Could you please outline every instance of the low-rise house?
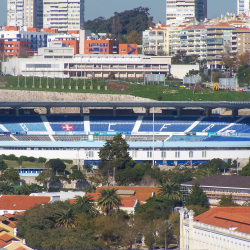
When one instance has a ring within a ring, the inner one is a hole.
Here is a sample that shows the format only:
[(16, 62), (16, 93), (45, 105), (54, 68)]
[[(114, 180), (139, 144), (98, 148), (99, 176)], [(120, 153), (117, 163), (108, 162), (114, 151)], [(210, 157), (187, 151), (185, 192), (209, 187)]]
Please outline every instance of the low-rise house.
[(51, 197), (37, 196), (39, 197), (33, 196), (13, 195), (1, 195), (0, 198), (0, 215), (9, 214), (14, 214), (18, 212), (24, 212), (27, 210), (28, 210), (36, 205), (47, 203), (51, 201)]
[[(128, 213), (133, 213), (134, 215), (135, 209), (135, 208), (141, 204), (147, 203), (146, 202), (146, 200), (160, 193), (160, 189), (156, 187), (137, 187), (117, 186), (101, 186), (103, 187), (98, 187), (95, 193), (88, 193), (85, 195), (90, 195), (94, 202), (98, 201), (97, 200), (101, 195), (100, 190), (105, 189), (115, 189), (119, 197), (122, 198), (122, 204), (119, 209), (126, 211)], [(74, 203), (74, 200), (70, 200), (71, 203)]]
[(44, 192), (46, 191), (39, 193), (31, 193), (30, 196), (38, 196), (36, 197), (46, 196), (51, 198), (51, 202), (58, 201), (64, 201), (72, 199), (74, 199), (74, 197), (78, 195), (81, 196), (85, 196), (86, 194), (86, 192), (80, 191), (70, 191), (64, 192), (66, 191), (54, 192)]

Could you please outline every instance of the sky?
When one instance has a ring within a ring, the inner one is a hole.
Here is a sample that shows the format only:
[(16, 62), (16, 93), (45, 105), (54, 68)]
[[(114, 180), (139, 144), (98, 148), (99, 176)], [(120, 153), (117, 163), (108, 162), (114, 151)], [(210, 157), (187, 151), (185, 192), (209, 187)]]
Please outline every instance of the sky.
[[(128, 0), (124, 1), (120, 0), (85, 0), (85, 21), (94, 19), (100, 16), (107, 18), (111, 17), (115, 11), (118, 12), (123, 12), (124, 10), (128, 10), (139, 7), (139, 6), (151, 8), (149, 12), (152, 17), (153, 15), (153, 20), (156, 24), (159, 20), (163, 23), (167, 22), (166, 21), (166, 0)], [(236, 4), (237, 0), (207, 0), (208, 4), (208, 18), (214, 18), (222, 14), (226, 14), (227, 12), (232, 13), (237, 13), (237, 8)], [(7, 21), (6, 22), (7, 6), (7, 0), (0, 0), (0, 26), (6, 25)]]

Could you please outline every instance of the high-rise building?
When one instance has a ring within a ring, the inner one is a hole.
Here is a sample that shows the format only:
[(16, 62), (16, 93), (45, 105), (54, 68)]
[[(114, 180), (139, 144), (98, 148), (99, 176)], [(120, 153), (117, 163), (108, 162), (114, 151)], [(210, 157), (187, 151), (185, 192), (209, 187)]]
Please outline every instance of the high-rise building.
[(189, 20), (194, 18), (199, 22), (204, 20), (207, 16), (207, 0), (166, 0), (166, 23), (169, 24), (176, 24), (181, 23), (186, 20)]
[(244, 13), (247, 13), (248, 14), (250, 10), (250, 0), (237, 0), (237, 15)]
[(43, 0), (43, 27), (46, 28), (57, 29), (61, 32), (65, 32), (69, 30), (78, 30), (83, 29), (84, 21), (84, 0)]
[(40, 1), (38, 0), (8, 0), (7, 5), (7, 25), (10, 26), (17, 26), (24, 27), (22, 26), (31, 27), (37, 27), (37, 1)]

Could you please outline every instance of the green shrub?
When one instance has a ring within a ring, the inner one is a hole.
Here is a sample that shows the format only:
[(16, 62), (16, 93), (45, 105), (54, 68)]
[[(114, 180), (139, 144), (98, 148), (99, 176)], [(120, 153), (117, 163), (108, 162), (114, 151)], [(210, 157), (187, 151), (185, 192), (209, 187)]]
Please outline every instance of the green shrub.
[(39, 163), (44, 163), (48, 160), (47, 159), (43, 157), (39, 157), (37, 161)]

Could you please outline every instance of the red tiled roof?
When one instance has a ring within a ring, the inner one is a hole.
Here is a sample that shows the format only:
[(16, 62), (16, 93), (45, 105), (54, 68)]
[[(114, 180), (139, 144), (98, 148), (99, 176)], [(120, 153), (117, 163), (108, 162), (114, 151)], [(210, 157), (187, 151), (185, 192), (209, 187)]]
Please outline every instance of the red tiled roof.
[(86, 195), (90, 195), (93, 199), (95, 202), (100, 196), (100, 190), (105, 189), (127, 190), (134, 190), (136, 194), (132, 195), (120, 195), (123, 201), (128, 200), (134, 200), (138, 199), (140, 203), (143, 202), (145, 202), (148, 198), (152, 197), (153, 192), (156, 195), (160, 193), (160, 189), (156, 187), (136, 187), (118, 186), (105, 186), (97, 188), (96, 193), (89, 193)]
[(250, 29), (246, 27), (241, 27), (237, 29), (232, 31), (234, 33), (249, 33), (250, 31)]
[(121, 204), (122, 202), (122, 207), (132, 207), (130, 208), (134, 207), (134, 206), (136, 202), (136, 200), (122, 200)]
[(234, 231), (250, 234), (250, 207), (216, 207), (200, 215), (195, 217), (194, 220), (202, 223), (214, 226), (228, 229), (231, 228), (236, 228)]
[(231, 25), (228, 23), (227, 22), (225, 23), (220, 22), (220, 23), (213, 25), (209, 26), (208, 28), (212, 27), (210, 28), (217, 28), (215, 27), (222, 28), (235, 28), (235, 26)]
[(50, 201), (50, 197), (35, 196), (31, 196), (13, 195), (1, 195), (0, 198), (0, 210), (27, 210), (36, 205), (47, 203)]
[(0, 236), (0, 240), (5, 241), (3, 242), (7, 242), (15, 238), (12, 237), (12, 236), (6, 233), (7, 234), (4, 234)]

